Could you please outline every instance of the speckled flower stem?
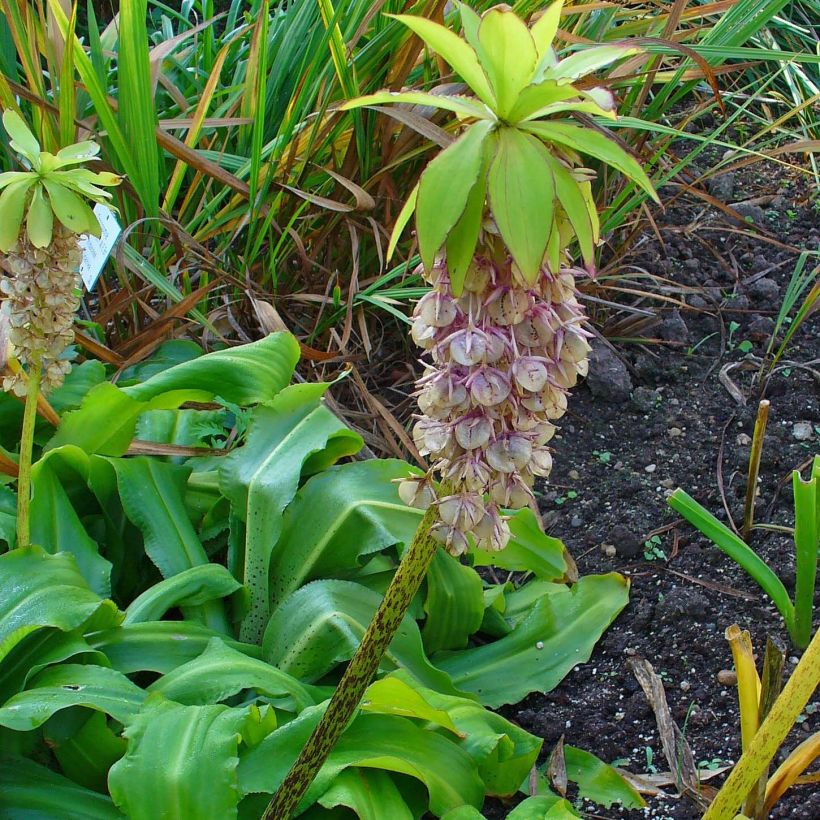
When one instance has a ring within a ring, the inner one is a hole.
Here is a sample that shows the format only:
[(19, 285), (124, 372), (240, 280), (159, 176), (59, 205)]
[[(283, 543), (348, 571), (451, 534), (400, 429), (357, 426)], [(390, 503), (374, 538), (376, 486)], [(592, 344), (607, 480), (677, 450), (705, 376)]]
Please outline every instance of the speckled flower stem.
[(31, 472), (33, 441), (42, 368), (38, 359), (32, 366), (29, 375), (20, 444), (19, 461), (17, 508), (17, 547), (26, 547), (30, 545), (30, 511), (31, 489)]
[(351, 719), (375, 673), (386, 650), (427, 572), (438, 545), (430, 535), (430, 530), (438, 518), (436, 505), (431, 505), (426, 512), (358, 648), (333, 695), (323, 716), (266, 809), (262, 820), (287, 820), (292, 816), (318, 772)]

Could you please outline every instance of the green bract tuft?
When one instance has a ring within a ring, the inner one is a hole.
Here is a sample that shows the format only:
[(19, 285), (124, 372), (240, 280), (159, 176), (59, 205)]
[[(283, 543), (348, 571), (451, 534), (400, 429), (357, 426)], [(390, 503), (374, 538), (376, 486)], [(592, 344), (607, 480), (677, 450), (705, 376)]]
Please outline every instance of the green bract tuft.
[[(9, 108), (2, 116), (3, 126), (10, 139), (10, 146), (31, 170), (0, 174), (0, 251), (7, 254), (18, 238), (25, 238), (36, 248), (45, 248), (52, 242), (54, 217), (69, 231), (75, 234), (89, 233), (98, 236), (100, 231), (99, 223), (85, 200), (96, 202), (107, 202), (112, 195), (103, 188), (118, 185), (121, 177), (111, 173), (94, 173), (84, 168), (71, 168), (97, 158), (99, 147), (90, 140), (66, 146), (55, 155), (41, 150), (41, 146), (20, 115)], [(20, 231), (25, 219), (25, 227), (22, 237)]]

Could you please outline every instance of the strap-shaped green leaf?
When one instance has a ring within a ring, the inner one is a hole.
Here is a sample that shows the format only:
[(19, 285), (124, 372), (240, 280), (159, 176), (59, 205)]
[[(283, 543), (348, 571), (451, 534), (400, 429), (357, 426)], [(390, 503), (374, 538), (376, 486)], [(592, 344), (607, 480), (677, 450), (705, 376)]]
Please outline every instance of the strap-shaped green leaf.
[(94, 648), (104, 653), (114, 668), (126, 674), (142, 671), (147, 671), (165, 674), (179, 666), (195, 659), (203, 653), (212, 639), (217, 637), (225, 641), (227, 645), (251, 657), (261, 657), (261, 650), (257, 647), (228, 639), (211, 629), (190, 621), (162, 621), (129, 624), (112, 629), (104, 629), (88, 636), (88, 642)]
[(23, 757), (2, 757), (0, 761), (0, 792), (2, 799), (0, 814), (7, 818), (54, 818), (66, 815), (67, 806), (71, 808), (72, 816), (90, 820), (121, 820), (123, 816), (107, 796), (83, 787), (47, 768)]
[(445, 59), (464, 80), (481, 100), (491, 108), (495, 106), (495, 99), (486, 75), (473, 48), (449, 29), (423, 17), (404, 15), (393, 15), (417, 35), (435, 52)]
[(525, 119), (538, 116), (538, 112), (549, 106), (578, 97), (580, 92), (571, 85), (559, 85), (554, 81), (545, 81), (540, 83), (529, 85), (522, 90), (508, 118), (510, 122), (515, 123)]
[(496, 101), (495, 111), (501, 119), (506, 119), (512, 110), (522, 90), (532, 81), (537, 61), (536, 47), (531, 34), (522, 20), (510, 9), (495, 7), (484, 13), (478, 32), (480, 47), (479, 58), (490, 81)]
[(618, 45), (604, 45), (581, 50), (559, 61), (556, 66), (546, 69), (538, 79), (554, 79), (560, 82), (570, 82), (608, 65), (615, 61), (642, 52), (641, 48)]
[(415, 816), (406, 802), (393, 777), (385, 771), (356, 767), (351, 767), (340, 772), (325, 793), (319, 798), (318, 803), (325, 808), (330, 809), (343, 806), (352, 809), (359, 820), (381, 820), (388, 817), (392, 820), (412, 820)]
[(26, 228), (30, 242), (37, 248), (47, 247), (51, 243), (53, 227), (53, 212), (44, 194), (42, 185), (38, 184), (34, 188), (33, 196), (29, 205), (26, 220)]
[(248, 719), (248, 709), (232, 709), (221, 705), (187, 706), (167, 701), (159, 695), (152, 695), (124, 731), (128, 744), (126, 755), (113, 765), (109, 774), (109, 788), (116, 803), (131, 820), (155, 820), (161, 807), (161, 816), (169, 820), (182, 820), (235, 817), (239, 794), (237, 776), (237, 751), (243, 725)]
[(551, 47), (557, 33), (564, 3), (563, 0), (554, 0), (531, 27), (531, 34), (537, 50), (539, 61)]
[(486, 174), (487, 163), (482, 163), (482, 168), (468, 197), (464, 212), (447, 236), (446, 245), (446, 259), (451, 289), (455, 296), (461, 295), (467, 272), (473, 260), (484, 216), (487, 189)]
[(401, 235), (414, 212), (416, 207), (418, 192), (418, 182), (412, 190), (397, 216), (389, 242), (386, 257), (388, 261), (392, 258)]
[(75, 193), (52, 179), (46, 178), (42, 181), (48, 192), (52, 208), (59, 221), (67, 228), (77, 234), (91, 234), (99, 237), (101, 229), (97, 218), (89, 206)]
[(571, 172), (558, 160), (551, 155), (549, 159), (555, 183), (556, 195), (575, 233), (584, 262), (588, 266), (592, 266), (595, 260), (593, 232), (585, 200), (578, 184), (572, 176)]
[(7, 253), (18, 237), (24, 214), (25, 206), (28, 193), (35, 180), (32, 176), (26, 174), (22, 179), (12, 182), (5, 187), (0, 195), (0, 252)]
[(563, 122), (551, 122), (534, 122), (523, 124), (519, 127), (548, 142), (553, 142), (594, 157), (617, 169), (629, 179), (642, 187), (655, 201), (660, 202), (652, 183), (637, 160), (621, 148), (617, 143), (595, 130)]
[(38, 727), (60, 710), (80, 706), (105, 713), (122, 723), (129, 721), (137, 712), (146, 696), (146, 692), (116, 670), (101, 666), (74, 664), (64, 664), (46, 669), (31, 680), (27, 689), (14, 696), (0, 708), (0, 725), (19, 731), (28, 731)]
[(481, 121), (472, 126), (455, 142), (432, 160), (421, 175), (416, 206), (416, 224), (420, 256), (426, 269), (430, 270), (448, 235), (464, 212), (471, 192), (481, 171), (484, 151), (484, 143), (494, 125), (488, 121)]
[(492, 112), (485, 106), (473, 99), (451, 95), (441, 95), (418, 91), (403, 91), (399, 92), (382, 91), (347, 101), (340, 106), (338, 110), (349, 110), (362, 107), (389, 104), (407, 104), (432, 107), (453, 112), (463, 117), (471, 117), (481, 119), (493, 118)]
[(537, 140), (517, 129), (506, 128), (499, 130), (497, 150), (489, 171), (489, 200), (494, 220), (522, 275), (529, 284), (535, 282), (542, 264), (553, 220), (555, 189), (546, 148)]

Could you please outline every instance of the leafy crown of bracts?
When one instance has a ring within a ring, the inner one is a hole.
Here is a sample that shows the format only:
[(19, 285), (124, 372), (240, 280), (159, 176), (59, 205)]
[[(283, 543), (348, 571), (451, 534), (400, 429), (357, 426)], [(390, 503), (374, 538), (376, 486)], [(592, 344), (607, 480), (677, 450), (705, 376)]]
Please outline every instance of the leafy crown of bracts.
[(25, 217), (25, 236), (35, 248), (45, 248), (52, 242), (54, 217), (68, 230), (75, 234), (91, 234), (99, 237), (100, 229), (98, 221), (87, 201), (102, 203), (111, 199), (111, 194), (103, 188), (118, 185), (121, 181), (118, 175), (108, 172), (93, 172), (86, 168), (74, 167), (96, 159), (100, 149), (93, 141), (84, 141), (64, 147), (55, 154), (42, 150), (39, 142), (18, 113), (8, 108), (3, 115), (3, 125), (10, 138), (10, 146), (21, 158), (29, 170), (0, 173), (0, 251), (7, 253), (20, 236), (21, 227)]
[(474, 96), (425, 93), (420, 91), (380, 92), (347, 102), (344, 109), (397, 102), (428, 106), (453, 112), (466, 125), (459, 138), (429, 163), (398, 217), (391, 243), (391, 250), (415, 210), (419, 252), (426, 270), (430, 270), (438, 253), (445, 249), (453, 293), (459, 295), (474, 253), (484, 217), (485, 204), (525, 283), (534, 283), (545, 257), (557, 271), (561, 249), (574, 233), (587, 268), (594, 264), (594, 247), (599, 237), (599, 222), (589, 183), (590, 173), (582, 167), (580, 154), (591, 156), (615, 168), (658, 200), (651, 183), (638, 161), (604, 131), (578, 124), (569, 117), (575, 112), (616, 119), (612, 92), (603, 88), (578, 89), (573, 82), (641, 49), (619, 44), (588, 48), (559, 60), (553, 47), (564, 0), (557, 0), (529, 27), (507, 6), (495, 6), (482, 16), (459, 2), (463, 39), (447, 28), (423, 17), (395, 15), (461, 76)]

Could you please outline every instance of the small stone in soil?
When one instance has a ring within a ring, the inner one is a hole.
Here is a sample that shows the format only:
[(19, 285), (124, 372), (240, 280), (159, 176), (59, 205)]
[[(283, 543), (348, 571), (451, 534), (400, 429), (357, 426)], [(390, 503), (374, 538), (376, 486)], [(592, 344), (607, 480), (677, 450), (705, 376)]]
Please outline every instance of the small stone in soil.
[(679, 437), (683, 436), (683, 430), (677, 427), (671, 427), (668, 431), (669, 436), (673, 438)]
[(728, 203), (731, 199), (734, 193), (736, 174), (730, 171), (711, 178), (707, 185), (709, 194), (723, 203)]
[(792, 428), (792, 437), (798, 441), (809, 441), (812, 437), (813, 431), (811, 423), (806, 421), (799, 421), (794, 424)]
[(648, 465), (644, 467), (645, 472), (650, 473), (654, 473), (657, 468), (657, 465), (653, 463)]
[(663, 321), (659, 329), (659, 335), (663, 340), (682, 344), (687, 342), (689, 338), (689, 332), (686, 324), (676, 308)]
[(570, 522), (570, 526), (574, 528), (578, 528), (583, 525), (583, 521), (580, 517), (576, 515), (571, 518)]
[(632, 533), (628, 528), (621, 524), (616, 524), (610, 532), (606, 542), (614, 545), (619, 555), (628, 558), (633, 558), (642, 554), (643, 550), (643, 546), (641, 541), (638, 536)]
[(621, 403), (628, 400), (632, 391), (632, 383), (628, 370), (621, 360), (607, 347), (602, 345), (594, 345), (589, 357), (589, 373), (587, 377), (587, 384), (595, 397), (611, 403)]
[(752, 441), (751, 437), (745, 433), (740, 433), (736, 438), (736, 443), (740, 446), (749, 446)]
[(778, 299), (780, 290), (778, 285), (774, 280), (764, 277), (750, 284), (748, 289), (749, 293), (752, 298), (762, 302), (770, 302)]
[(751, 203), (741, 202), (730, 206), (736, 211), (743, 220), (742, 224), (747, 224), (750, 220), (753, 224), (760, 225), (765, 222), (765, 214), (762, 208), (758, 205)]
[(724, 686), (732, 686), (737, 684), (737, 676), (735, 670), (720, 670), (716, 676), (718, 683)]

